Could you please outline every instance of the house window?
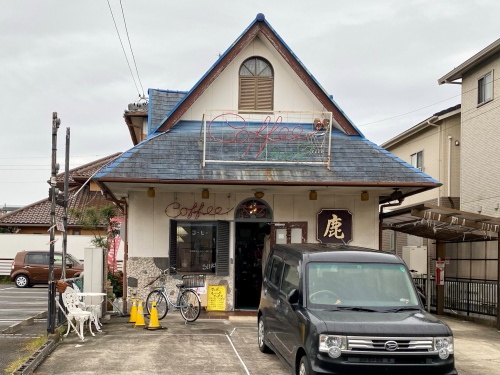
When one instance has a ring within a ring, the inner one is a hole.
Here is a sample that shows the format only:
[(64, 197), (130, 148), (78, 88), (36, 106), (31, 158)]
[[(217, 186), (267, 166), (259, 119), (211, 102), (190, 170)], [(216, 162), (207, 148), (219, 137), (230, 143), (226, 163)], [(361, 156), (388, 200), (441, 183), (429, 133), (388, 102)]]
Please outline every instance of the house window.
[(178, 272), (211, 273), (226, 277), (229, 273), (229, 226), (228, 222), (222, 221), (179, 221), (171, 220), (170, 243), (170, 249), (169, 253), (170, 265), (175, 267)]
[(478, 105), (480, 105), (492, 100), (493, 98), (493, 72), (491, 71), (485, 75), (478, 79)]
[(423, 167), (423, 151), (420, 151), (411, 155), (411, 165), (416, 168), (422, 171)]
[(251, 57), (243, 62), (239, 71), (239, 110), (249, 110), (264, 111), (273, 110), (273, 96), (274, 86), (273, 69), (269, 62), (259, 57)]

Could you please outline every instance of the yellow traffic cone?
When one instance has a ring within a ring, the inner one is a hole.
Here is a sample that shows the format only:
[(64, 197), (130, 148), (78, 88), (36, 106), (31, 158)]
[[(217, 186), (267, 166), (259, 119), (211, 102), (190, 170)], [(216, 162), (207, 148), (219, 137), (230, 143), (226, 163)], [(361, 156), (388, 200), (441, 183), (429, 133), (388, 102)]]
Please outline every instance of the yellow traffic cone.
[(135, 327), (144, 327), (145, 325), (145, 321), (144, 317), (142, 301), (140, 301), (138, 302), (136, 320), (134, 328)]
[(160, 324), (159, 324), (157, 307), (156, 306), (156, 302), (152, 302), (152, 304), (150, 314), (150, 320), (149, 324), (146, 328), (149, 330), (155, 330), (161, 328)]
[(130, 312), (130, 317), (128, 322), (131, 323), (135, 323), (137, 318), (137, 304), (136, 299), (132, 299), (132, 304)]

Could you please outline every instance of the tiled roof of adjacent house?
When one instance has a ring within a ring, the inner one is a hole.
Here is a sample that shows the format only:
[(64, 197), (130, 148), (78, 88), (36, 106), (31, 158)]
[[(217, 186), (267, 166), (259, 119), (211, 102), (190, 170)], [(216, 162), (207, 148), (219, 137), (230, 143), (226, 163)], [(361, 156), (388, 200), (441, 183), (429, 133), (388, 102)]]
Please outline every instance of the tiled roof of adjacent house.
[[(84, 182), (94, 175), (98, 170), (109, 164), (122, 154), (120, 153), (116, 153), (97, 160), (75, 168), (69, 171), (69, 186), (75, 185), (76, 181)], [(65, 172), (57, 174), (56, 179), (59, 185), (64, 182)]]
[[(90, 191), (88, 186), (82, 188), (81, 186), (100, 169), (109, 164), (121, 155), (121, 153), (116, 153), (111, 155), (72, 169), (69, 172), (69, 185), (68, 198), (69, 202), (68, 209), (68, 225), (73, 226), (78, 226), (77, 222), (71, 215), (71, 210), (83, 210), (90, 207), (94, 207), (98, 209), (113, 203), (106, 199), (100, 191)], [(0, 226), (50, 226), (50, 213), (51, 203), (48, 199), (44, 199), (28, 205), (0, 217)], [(64, 173), (57, 174), (57, 183), (60, 188), (64, 183)], [(60, 206), (56, 206), (56, 217), (59, 221), (63, 214), (63, 208)]]
[[(48, 199), (44, 199), (24, 207), (0, 217), (0, 226), (43, 226), (45, 227), (50, 225), (50, 213), (51, 203)], [(68, 209), (69, 213), (68, 218), (68, 226), (78, 226), (77, 221), (71, 216), (71, 210), (83, 210), (90, 207), (94, 207), (98, 209), (113, 203), (107, 201), (100, 191), (90, 191), (87, 186), (77, 193), (79, 189), (75, 187), (68, 193), (69, 197), (69, 202)], [(60, 206), (56, 206), (56, 219), (61, 220), (63, 213), (63, 208)]]
[[(245, 163), (245, 161), (255, 161), (255, 157), (260, 157), (259, 152), (262, 143), (248, 144), (229, 143), (225, 144), (215, 142), (207, 143), (207, 159), (226, 160), (240, 160), (242, 163), (228, 163), (210, 162), (202, 169), (203, 149), (199, 122), (187, 122), (183, 121), (168, 132), (148, 138), (122, 155), (109, 166), (96, 175), (96, 179), (103, 181), (146, 181), (170, 183), (176, 182), (207, 183), (219, 181), (246, 184), (250, 183), (299, 185), (304, 184), (331, 186), (375, 185), (390, 186), (394, 183), (405, 184), (427, 184), (438, 186), (438, 182), (365, 138), (360, 136), (349, 136), (339, 131), (332, 132), (330, 171), (325, 165), (267, 163), (257, 164)], [(299, 146), (284, 142), (275, 142), (266, 149), (283, 156), (296, 160), (294, 154)], [(325, 161), (327, 142), (323, 142), (323, 137), (310, 141), (315, 143), (315, 152), (309, 152), (308, 160)]]

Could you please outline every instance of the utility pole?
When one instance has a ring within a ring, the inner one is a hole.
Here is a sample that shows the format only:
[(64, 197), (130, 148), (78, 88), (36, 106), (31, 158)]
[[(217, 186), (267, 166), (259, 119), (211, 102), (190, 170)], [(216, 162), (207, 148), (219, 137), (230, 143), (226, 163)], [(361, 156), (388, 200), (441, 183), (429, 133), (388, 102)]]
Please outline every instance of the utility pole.
[(56, 178), (59, 167), (56, 161), (57, 153), (57, 132), (61, 122), (57, 116), (57, 112), (53, 112), (52, 117), (52, 150), (51, 173), (49, 194), (49, 198), (51, 202), (50, 219), (50, 236), (49, 265), (48, 300), (48, 309), (47, 332), (51, 334), (55, 333), (56, 304), (55, 306), (56, 290), (54, 276), (54, 252), (55, 232), (56, 220), (55, 216), (57, 188), (56, 187)]

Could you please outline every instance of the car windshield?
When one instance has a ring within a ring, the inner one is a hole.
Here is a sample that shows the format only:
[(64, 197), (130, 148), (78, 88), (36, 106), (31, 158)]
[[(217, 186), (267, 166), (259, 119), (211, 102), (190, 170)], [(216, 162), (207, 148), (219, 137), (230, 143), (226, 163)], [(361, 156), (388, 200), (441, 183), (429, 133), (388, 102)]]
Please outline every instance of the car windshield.
[(310, 307), (315, 308), (348, 311), (368, 311), (372, 309), (376, 311), (396, 308), (400, 311), (419, 307), (418, 297), (413, 286), (413, 282), (406, 268), (400, 264), (358, 263), (339, 263), (324, 262), (320, 263), (308, 263), (307, 268), (307, 300)]

